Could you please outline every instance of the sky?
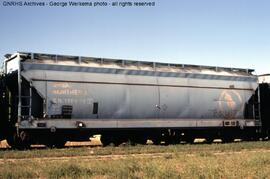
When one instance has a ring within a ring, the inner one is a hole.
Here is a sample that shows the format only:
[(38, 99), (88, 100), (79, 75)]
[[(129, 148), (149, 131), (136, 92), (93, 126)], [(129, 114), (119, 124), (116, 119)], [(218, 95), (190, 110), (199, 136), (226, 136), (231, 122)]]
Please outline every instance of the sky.
[[(126, 59), (172, 63), (218, 66), (256, 69), (256, 74), (270, 73), (270, 0), (143, 0), (156, 3), (154, 7), (74, 7), (16, 7), (4, 6), (1, 0), (0, 9), (0, 58), (3, 59), (4, 54), (20, 51), (85, 56)], [(112, 0), (91, 0), (92, 2), (99, 1), (112, 2)], [(42, 2), (48, 2), (45, 0), (38, 0)], [(125, 0), (117, 0), (121, 2)]]

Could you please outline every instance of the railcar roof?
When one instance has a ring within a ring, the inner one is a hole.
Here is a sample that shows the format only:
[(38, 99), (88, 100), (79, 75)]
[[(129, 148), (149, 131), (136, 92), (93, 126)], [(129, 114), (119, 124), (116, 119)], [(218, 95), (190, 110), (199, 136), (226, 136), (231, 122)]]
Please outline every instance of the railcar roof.
[[(62, 61), (66, 61), (75, 62), (79, 64), (84, 63), (92, 63), (90, 62), (101, 64), (101, 65), (112, 64), (123, 66), (123, 67), (127, 65), (134, 65), (138, 67), (146, 66), (150, 67), (154, 69), (159, 68), (171, 68), (186, 69), (207, 70), (214, 71), (218, 72), (223, 71), (231, 73), (248, 74), (252, 75), (252, 72), (256, 71), (253, 69), (235, 68), (225, 67), (211, 66), (197, 65), (188, 64), (166, 63), (160, 62), (142, 61), (128, 60), (120, 59), (102, 58), (94, 57), (76, 56), (66, 55), (50, 54), (42, 53), (22, 52), (16, 52), (19, 53), (22, 58), (26, 60), (28, 59), (35, 60), (44, 60), (44, 61), (48, 60), (61, 62)], [(12, 58), (14, 54), (7, 54), (4, 56), (8, 59)]]

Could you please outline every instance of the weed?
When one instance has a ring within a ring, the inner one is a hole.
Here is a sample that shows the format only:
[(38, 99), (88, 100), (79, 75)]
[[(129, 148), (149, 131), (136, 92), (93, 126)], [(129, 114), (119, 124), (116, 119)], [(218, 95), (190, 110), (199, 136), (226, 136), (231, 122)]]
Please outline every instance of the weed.
[(74, 164), (68, 164), (66, 165), (64, 164), (60, 166), (51, 170), (48, 172), (49, 176), (49, 178), (68, 178), (66, 177), (73, 178), (77, 178), (83, 176), (91, 176), (92, 174), (92, 173), (90, 169), (86, 169), (81, 167)]

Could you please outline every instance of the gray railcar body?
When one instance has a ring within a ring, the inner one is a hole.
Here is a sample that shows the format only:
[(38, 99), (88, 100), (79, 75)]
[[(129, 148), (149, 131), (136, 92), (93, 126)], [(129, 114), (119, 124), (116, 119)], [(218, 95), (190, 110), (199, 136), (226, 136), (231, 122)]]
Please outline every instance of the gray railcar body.
[(192, 128), (235, 127), (240, 128), (260, 126), (260, 119), (257, 104), (254, 97), (258, 84), (257, 76), (252, 75), (253, 69), (243, 69), (216, 67), (148, 62), (69, 56), (19, 52), (5, 59), (5, 75), (10, 76), (17, 76), (17, 82), (13, 82), (18, 96), (17, 115), (17, 130), (48, 129), (52, 130), (65, 129), (76, 129), (80, 128), (89, 129), (126, 129), (165, 128)]
[[(22, 54), (20, 57), (20, 77), (26, 79), (42, 98), (45, 106), (43, 112), (45, 117), (54, 118), (61, 115), (61, 110), (64, 105), (72, 106), (72, 111), (71, 118), (81, 120), (90, 120), (94, 122), (98, 122), (104, 120), (109, 120), (117, 122), (125, 121), (124, 127), (145, 127), (144, 122), (149, 123), (153, 121), (152, 127), (170, 127), (181, 127), (177, 122), (173, 125), (156, 122), (173, 119), (173, 121), (192, 121), (196, 120), (196, 125), (202, 121), (209, 121), (211, 126), (211, 120), (216, 122), (226, 120), (241, 120), (245, 119), (244, 113), (245, 105), (255, 92), (258, 85), (256, 76), (251, 75), (248, 70), (243, 70), (220, 68), (210, 68), (198, 66), (187, 66), (161, 64), (157, 65), (152, 63), (144, 65), (143, 62), (136, 62), (129, 64), (126, 60), (120, 63), (116, 60), (111, 60), (91, 58), (82, 61), (82, 57), (72, 57), (58, 56), (46, 55), (36, 55), (37, 59), (35, 59), (35, 54)], [(96, 103), (97, 112), (93, 113), (94, 103)], [(15, 70), (10, 68), (6, 70), (9, 73)], [(110, 127), (122, 127), (115, 124)], [(140, 121), (144, 120), (136, 125), (136, 121)], [(29, 89), (21, 89), (26, 92)], [(108, 126), (104, 121), (104, 127)]]

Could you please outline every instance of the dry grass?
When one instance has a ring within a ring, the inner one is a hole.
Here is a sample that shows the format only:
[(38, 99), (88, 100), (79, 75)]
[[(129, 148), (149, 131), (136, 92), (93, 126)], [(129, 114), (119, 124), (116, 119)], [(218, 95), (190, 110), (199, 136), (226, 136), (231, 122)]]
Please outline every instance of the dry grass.
[(0, 178), (124, 178), (122, 179), (131, 178), (238, 178), (269, 178), (270, 174), (270, 151), (260, 153), (252, 152), (247, 150), (237, 153), (231, 153), (219, 155), (212, 154), (211, 152), (195, 152), (190, 155), (190, 152), (176, 153), (158, 158), (138, 158), (130, 156), (130, 158), (110, 160), (80, 160), (82, 159), (58, 160), (57, 161), (51, 160), (15, 161), (7, 161), (4, 163), (0, 163)]
[[(206, 144), (196, 144), (192, 145), (186, 144), (163, 146), (146, 145), (111, 147), (91, 147), (87, 144), (81, 147), (69, 147), (62, 149), (49, 149), (43, 148), (24, 151), (20, 151), (5, 149), (0, 150), (0, 178), (126, 178), (214, 178), (270, 178), (270, 141), (260, 141), (256, 142), (237, 142), (228, 144), (216, 143), (210, 145)], [(97, 146), (99, 141), (95, 138)]]

